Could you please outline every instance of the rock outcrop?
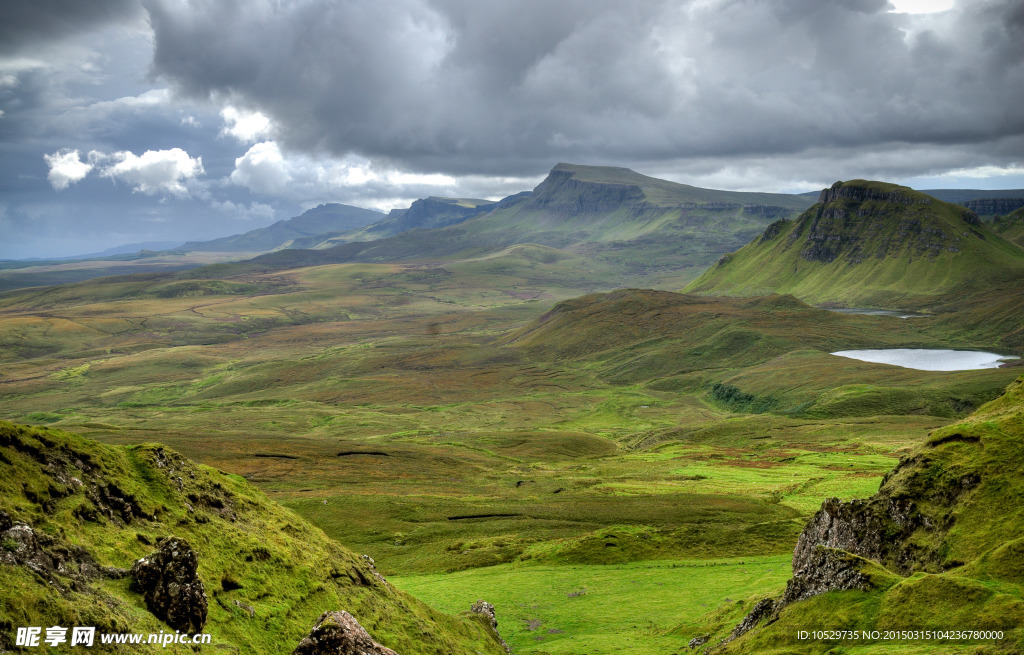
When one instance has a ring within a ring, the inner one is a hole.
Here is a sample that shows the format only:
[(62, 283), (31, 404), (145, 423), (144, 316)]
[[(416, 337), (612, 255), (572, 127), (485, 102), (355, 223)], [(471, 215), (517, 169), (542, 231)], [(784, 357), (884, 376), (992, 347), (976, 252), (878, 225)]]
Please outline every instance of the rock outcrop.
[(904, 204), (931, 204), (931, 199), (927, 196), (915, 197), (899, 190), (889, 191), (837, 181), (829, 188), (822, 190), (819, 195), (818, 203), (825, 204), (839, 200), (849, 200), (855, 202), (862, 202), (870, 200)]
[(496, 618), (496, 612), (493, 605), (483, 600), (477, 600), (471, 607), (471, 612), (480, 615), (486, 619), (496, 638), (507, 653), (512, 653), (511, 649), (498, 632), (498, 622)]
[(198, 558), (188, 543), (180, 538), (170, 537), (160, 541), (154, 553), (135, 562), (129, 573), (132, 579), (131, 589), (144, 593), (147, 609), (174, 629), (189, 633), (200, 632), (207, 619), (208, 601), (204, 586), (198, 575)]
[(0, 564), (26, 567), (61, 591), (65, 591), (65, 584), (70, 583), (71, 589), (77, 589), (81, 583), (103, 577), (114, 578), (122, 577), (126, 572), (122, 569), (100, 566), (85, 548), (69, 545), (56, 538), (38, 532), (25, 522), (15, 521), (4, 511), (0, 509)]
[(780, 606), (771, 608), (775, 611), (790, 603), (830, 591), (837, 591), (853, 589), (867, 590), (871, 585), (870, 579), (862, 571), (863, 559), (844, 551), (817, 545), (809, 556), (801, 558), (798, 570), (796, 558), (794, 560), (794, 575), (789, 581)]
[(345, 611), (330, 611), (321, 615), (310, 632), (298, 645), (292, 655), (398, 655), (396, 652), (376, 642), (351, 614)]

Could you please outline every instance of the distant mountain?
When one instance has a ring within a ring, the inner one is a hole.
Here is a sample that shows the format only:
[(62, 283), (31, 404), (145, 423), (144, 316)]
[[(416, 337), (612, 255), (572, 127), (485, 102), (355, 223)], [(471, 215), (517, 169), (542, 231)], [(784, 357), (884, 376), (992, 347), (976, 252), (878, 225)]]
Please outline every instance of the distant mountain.
[(945, 202), (963, 204), (973, 201), (988, 199), (1024, 198), (1024, 189), (1004, 189), (990, 190), (968, 189), (926, 189), (921, 192)]
[(109, 248), (99, 252), (65, 257), (53, 258), (59, 260), (85, 259), (100, 258), (128, 254), (135, 254), (144, 251), (161, 251), (174, 249), (182, 245), (182, 241), (149, 241), (135, 243), (125, 244)]
[[(458, 210), (458, 202), (430, 199), (380, 223), (394, 229), (416, 225), (420, 210), (432, 217), (428, 224), (461, 221), (432, 229), (410, 229), (375, 241), (347, 243), (321, 250), (282, 250), (234, 266), (238, 270), (275, 270), (308, 265), (354, 261), (386, 261), (478, 255), (521, 243), (534, 243), (606, 259), (636, 274), (658, 269), (673, 270), (704, 268), (722, 254), (742, 245), (776, 219), (794, 217), (814, 201), (796, 195), (718, 191), (695, 187), (644, 176), (629, 169), (558, 164), (533, 192), (514, 195), (493, 205), (480, 204)], [(210, 274), (225, 275), (229, 271), (220, 266)], [(463, 213), (478, 212), (465, 219)], [(435, 212), (440, 206), (446, 213)]]
[(993, 222), (992, 227), (1002, 237), (1013, 242), (1024, 248), (1024, 206), (1006, 215), (1002, 216)]
[(369, 241), (392, 236), (411, 229), (433, 229), (459, 223), (473, 217), (490, 211), (497, 207), (497, 202), (479, 199), (459, 198), (430, 197), (417, 200), (407, 209), (394, 209), (383, 219), (356, 230), (323, 234), (293, 241), (290, 248), (309, 248), (322, 249), (353, 241)]
[(337, 203), (329, 203), (318, 206), (290, 219), (279, 221), (267, 227), (255, 229), (244, 233), (202, 242), (188, 242), (182, 246), (182, 250), (193, 251), (236, 252), (264, 252), (289, 246), (294, 240), (307, 238), (328, 233), (355, 230), (385, 218), (381, 212)]
[(794, 221), (776, 221), (758, 238), (736, 252), (726, 256), (689, 286), (686, 291), (743, 296), (789, 293), (808, 303), (857, 307), (920, 308), (938, 301), (952, 292), (980, 291), (998, 280), (1020, 279), (1024, 272), (1024, 250), (1002, 238), (980, 222), (976, 214), (962, 206), (950, 204), (903, 186), (855, 179), (821, 191), (817, 203)]
[(994, 198), (984, 198), (971, 200), (961, 203), (965, 206), (981, 216), (985, 217), (990, 216), (1001, 216), (1009, 214), (1020, 208), (1024, 207), (1024, 192), (1020, 197)]

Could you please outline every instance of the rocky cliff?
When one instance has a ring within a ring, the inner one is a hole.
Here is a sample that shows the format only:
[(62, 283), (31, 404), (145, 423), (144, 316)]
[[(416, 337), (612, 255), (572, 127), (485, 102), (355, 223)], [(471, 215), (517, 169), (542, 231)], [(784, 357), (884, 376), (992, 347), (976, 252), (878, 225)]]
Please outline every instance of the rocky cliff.
[[(843, 621), (865, 627), (909, 629), (949, 628), (963, 616), (971, 617), (972, 629), (1004, 630), (1004, 647), (1024, 647), (1024, 591), (1012, 585), (1024, 579), (1024, 506), (1019, 502), (1024, 495), (1024, 376), (1012, 384), (1002, 397), (984, 406), (965, 421), (933, 432), (922, 446), (885, 476), (878, 493), (868, 499), (845, 502), (829, 498), (805, 526), (795, 549), (792, 563), (793, 575), (781, 597), (760, 602), (723, 642), (729, 652), (754, 652), (807, 619), (818, 598), (833, 592), (856, 592), (876, 599), (864, 604), (855, 596), (847, 596), (851, 615), (826, 628), (841, 630)], [(803, 629), (820, 629), (825, 626), (803, 624)], [(929, 608), (927, 615), (919, 611), (917, 603)]]
[(1004, 216), (1024, 206), (1024, 197), (1019, 198), (985, 198), (970, 200), (963, 203), (965, 207), (979, 215), (986, 216), (998, 215)]

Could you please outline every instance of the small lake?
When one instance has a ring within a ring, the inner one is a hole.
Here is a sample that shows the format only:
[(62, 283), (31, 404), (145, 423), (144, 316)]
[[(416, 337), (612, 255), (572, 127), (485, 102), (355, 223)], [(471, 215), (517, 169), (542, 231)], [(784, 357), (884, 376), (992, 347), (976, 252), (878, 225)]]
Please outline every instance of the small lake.
[(891, 316), (903, 319), (910, 318), (920, 318), (927, 315), (913, 312), (890, 310), (862, 308), (825, 308), (831, 311), (838, 313), (878, 316)]
[(953, 371), (997, 368), (1006, 361), (1020, 358), (1012, 356), (979, 351), (924, 349), (876, 349), (874, 350), (861, 350), (839, 351), (830, 354), (868, 362), (886, 364), (919, 370), (934, 371)]

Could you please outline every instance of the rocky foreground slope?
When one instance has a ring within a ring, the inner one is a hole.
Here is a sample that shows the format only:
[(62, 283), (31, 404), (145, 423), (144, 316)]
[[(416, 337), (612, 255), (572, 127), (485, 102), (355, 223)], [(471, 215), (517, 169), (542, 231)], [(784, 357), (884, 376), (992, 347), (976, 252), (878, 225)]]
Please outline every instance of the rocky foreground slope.
[[(493, 613), (469, 612), (459, 617), (440, 614), (391, 586), (375, 569), (371, 559), (355, 555), (294, 514), (273, 503), (243, 479), (199, 465), (161, 446), (108, 447), (68, 433), (0, 423), (0, 653), (14, 648), (19, 627), (96, 627), (96, 633), (209, 633), (216, 652), (258, 654), (291, 653), (302, 644), (302, 653), (349, 653), (369, 640), (386, 653), (447, 655), (507, 652), (494, 629)], [(101, 644), (97, 635), (92, 651), (113, 653), (123, 646)], [(192, 652), (190, 645), (169, 644), (168, 652)], [(320, 642), (337, 646), (335, 650), (313, 648)]]
[[(1024, 376), (1013, 382), (1002, 397), (983, 406), (966, 420), (933, 432), (925, 443), (885, 476), (878, 493), (866, 500), (827, 500), (806, 526), (793, 553), (793, 575), (782, 596), (758, 601), (738, 626), (695, 638), (694, 648), (706, 652), (750, 653), (827, 652), (836, 647), (863, 649), (855, 652), (893, 652), (898, 647), (915, 646), (929, 652), (1017, 653), (1024, 648)], [(864, 632), (910, 631), (984, 631), (1001, 633), (999, 639), (937, 638), (865, 639)], [(830, 639), (799, 639), (799, 631), (847, 631), (861, 636)]]

